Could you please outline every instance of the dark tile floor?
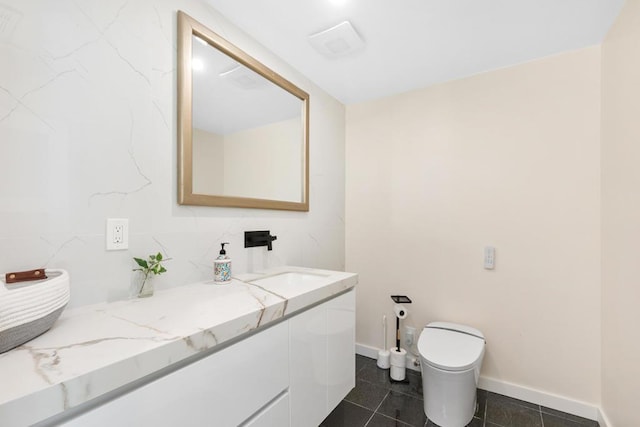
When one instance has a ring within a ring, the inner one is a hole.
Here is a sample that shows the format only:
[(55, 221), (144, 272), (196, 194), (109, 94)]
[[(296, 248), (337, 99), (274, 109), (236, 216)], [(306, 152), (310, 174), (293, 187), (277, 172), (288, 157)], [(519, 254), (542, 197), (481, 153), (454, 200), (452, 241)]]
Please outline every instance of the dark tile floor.
[[(427, 419), (423, 408), (421, 374), (407, 369), (408, 384), (389, 383), (389, 371), (377, 368), (375, 360), (356, 355), (356, 386), (329, 416), (322, 422), (321, 427), (433, 427), (437, 425)], [(534, 404), (478, 389), (478, 408), (472, 422), (467, 426), (474, 427), (599, 427), (597, 422), (561, 412)]]

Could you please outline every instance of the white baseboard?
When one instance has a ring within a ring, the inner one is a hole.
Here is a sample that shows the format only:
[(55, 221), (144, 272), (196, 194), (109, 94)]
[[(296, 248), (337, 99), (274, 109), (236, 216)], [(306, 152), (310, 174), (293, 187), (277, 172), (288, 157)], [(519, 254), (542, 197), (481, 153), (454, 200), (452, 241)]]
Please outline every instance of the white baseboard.
[(598, 414), (598, 418), (597, 420), (600, 426), (601, 427), (613, 427), (613, 425), (608, 419), (606, 415), (602, 409), (599, 409)]
[[(356, 343), (356, 354), (358, 354), (373, 359), (377, 359), (378, 353), (380, 349), (366, 345), (362, 344)], [(408, 353), (407, 358), (406, 368), (416, 371), (420, 372), (420, 365), (413, 362), (418, 358)]]
[(565, 397), (507, 382), (481, 376), (479, 380), (478, 387), (482, 389), (514, 398), (537, 404), (543, 406), (592, 420), (598, 420), (601, 412), (598, 407), (590, 404)]
[(377, 348), (362, 344), (356, 343), (356, 354), (358, 354), (369, 358), (376, 359), (379, 351), (379, 349)]
[[(598, 421), (601, 427), (614, 427), (608, 421), (601, 409), (596, 406), (583, 402), (526, 387), (495, 379), (481, 376), (479, 380), (478, 387), (485, 390), (536, 404), (585, 418)], [(356, 353), (360, 355), (374, 359), (377, 359), (379, 349), (371, 346), (356, 343)], [(407, 367), (413, 368), (407, 364)], [(419, 366), (416, 370), (420, 370)]]

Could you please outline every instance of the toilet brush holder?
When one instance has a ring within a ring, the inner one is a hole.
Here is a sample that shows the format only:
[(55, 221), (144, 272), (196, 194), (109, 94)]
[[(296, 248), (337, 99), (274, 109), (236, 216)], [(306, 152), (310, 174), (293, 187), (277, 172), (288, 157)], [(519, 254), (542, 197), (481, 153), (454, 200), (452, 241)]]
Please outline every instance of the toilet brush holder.
[(382, 369), (389, 369), (390, 367), (390, 352), (391, 351), (382, 349), (378, 351), (377, 364), (377, 366)]
[(406, 374), (406, 357), (407, 351), (401, 348), (399, 349), (394, 347), (389, 350), (390, 354), (390, 377), (392, 382), (406, 382), (405, 376)]
[(390, 369), (390, 351), (386, 350), (387, 344), (387, 330), (386, 315), (383, 315), (382, 319), (383, 333), (383, 342), (384, 344), (382, 349), (378, 351), (377, 366), (382, 369)]

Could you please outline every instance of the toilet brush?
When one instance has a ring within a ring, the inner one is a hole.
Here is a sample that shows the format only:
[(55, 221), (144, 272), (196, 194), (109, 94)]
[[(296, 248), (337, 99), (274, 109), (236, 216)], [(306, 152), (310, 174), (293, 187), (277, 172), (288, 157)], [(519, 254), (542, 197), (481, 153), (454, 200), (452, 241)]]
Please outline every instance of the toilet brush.
[(377, 366), (382, 369), (390, 369), (390, 352), (387, 348), (387, 328), (386, 315), (383, 315), (382, 320), (383, 328), (383, 342), (384, 344), (382, 349), (378, 351)]

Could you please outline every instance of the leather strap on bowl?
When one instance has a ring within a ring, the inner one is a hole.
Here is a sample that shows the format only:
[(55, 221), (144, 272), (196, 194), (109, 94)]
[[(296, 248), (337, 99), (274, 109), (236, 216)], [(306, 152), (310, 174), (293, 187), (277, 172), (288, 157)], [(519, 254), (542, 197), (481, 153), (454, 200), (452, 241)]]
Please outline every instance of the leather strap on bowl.
[(28, 271), (7, 273), (5, 276), (5, 281), (7, 284), (12, 283), (28, 281), (39, 280), (46, 279), (45, 269), (37, 269)]

